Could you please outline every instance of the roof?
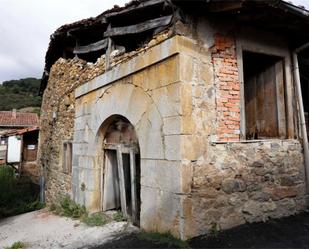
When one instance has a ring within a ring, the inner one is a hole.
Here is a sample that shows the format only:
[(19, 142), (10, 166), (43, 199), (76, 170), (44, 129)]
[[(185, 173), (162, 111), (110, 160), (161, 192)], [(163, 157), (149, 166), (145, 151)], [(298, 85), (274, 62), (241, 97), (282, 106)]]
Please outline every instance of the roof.
[(11, 111), (0, 111), (0, 127), (21, 127), (38, 126), (38, 115), (34, 113), (22, 113)]
[(21, 129), (9, 130), (4, 133), (0, 134), (3, 136), (3, 135), (6, 136), (21, 135), (26, 133), (35, 131), (39, 131), (39, 127), (37, 126), (34, 126), (30, 127)]
[[(129, 28), (137, 24), (141, 24), (147, 20), (153, 20), (156, 18), (168, 15), (173, 15), (173, 22), (175, 23), (177, 18), (182, 18), (182, 13), (190, 11), (193, 15), (210, 15), (219, 17), (228, 17), (236, 21), (259, 27), (265, 28), (272, 32), (277, 31), (283, 33), (292, 40), (298, 40), (290, 46), (298, 46), (297, 42), (301, 43), (309, 40), (309, 35), (307, 31), (309, 26), (309, 12), (302, 8), (281, 0), (189, 0), (133, 0), (123, 7), (115, 6), (111, 9), (104, 12), (96, 17), (93, 17), (69, 24), (64, 25), (59, 28), (51, 35), (51, 39), (45, 59), (45, 67), (40, 88), (41, 95), (46, 87), (51, 66), (64, 54), (70, 53), (73, 59), (74, 55), (74, 48), (81, 38), (93, 39), (92, 43), (102, 39), (107, 39), (113, 36), (106, 30), (128, 27)], [(128, 36), (121, 39), (114, 35), (118, 42), (122, 41), (128, 42)], [(65, 45), (68, 49), (67, 53), (63, 53)], [(136, 33), (136, 38), (140, 35)], [(122, 46), (125, 44), (118, 44)]]

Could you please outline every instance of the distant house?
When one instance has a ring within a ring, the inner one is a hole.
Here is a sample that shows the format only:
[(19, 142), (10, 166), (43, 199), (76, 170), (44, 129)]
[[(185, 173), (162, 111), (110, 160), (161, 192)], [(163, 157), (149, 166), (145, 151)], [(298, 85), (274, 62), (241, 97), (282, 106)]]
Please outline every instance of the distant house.
[(24, 113), (18, 112), (14, 109), (11, 111), (0, 111), (0, 135), (9, 130), (13, 130), (30, 127), (37, 126), (38, 126), (38, 115), (34, 113)]
[(13, 166), (18, 169), (19, 173), (25, 174), (31, 177), (34, 181), (38, 181), (38, 173), (36, 161), (37, 157), (37, 148), (39, 131), (38, 122), (38, 118), (37, 114), (33, 113), (21, 113), (14, 111), (0, 111), (0, 164), (9, 164)]

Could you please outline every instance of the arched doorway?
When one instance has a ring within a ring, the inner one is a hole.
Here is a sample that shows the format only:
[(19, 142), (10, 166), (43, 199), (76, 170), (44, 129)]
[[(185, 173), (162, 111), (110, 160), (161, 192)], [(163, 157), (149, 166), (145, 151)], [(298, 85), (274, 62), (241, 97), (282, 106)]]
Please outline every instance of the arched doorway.
[(109, 118), (109, 119), (105, 128), (105, 132), (103, 142), (104, 166), (103, 174), (102, 207), (103, 211), (121, 209), (124, 216), (130, 218), (135, 225), (139, 225), (140, 217), (140, 162), (139, 143), (133, 126), (126, 118), (116, 115)]

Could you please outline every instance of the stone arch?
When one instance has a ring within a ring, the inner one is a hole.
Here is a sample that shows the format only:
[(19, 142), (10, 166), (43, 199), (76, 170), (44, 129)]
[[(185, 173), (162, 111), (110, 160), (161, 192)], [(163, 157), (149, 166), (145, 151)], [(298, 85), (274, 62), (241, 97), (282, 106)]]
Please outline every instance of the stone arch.
[(106, 122), (114, 115), (124, 116), (134, 127), (140, 146), (140, 151), (141, 159), (145, 158), (150, 159), (165, 159), (164, 142), (164, 135), (162, 134), (163, 124), (162, 118), (155, 104), (152, 99), (142, 88), (129, 84), (116, 84), (118, 85), (113, 85), (102, 90), (99, 98), (97, 99), (92, 111), (91, 118), (92, 130), (95, 131), (96, 136), (93, 142), (96, 146), (96, 151), (98, 152), (102, 150), (102, 146), (100, 143), (104, 135), (104, 128), (102, 131), (102, 124)]

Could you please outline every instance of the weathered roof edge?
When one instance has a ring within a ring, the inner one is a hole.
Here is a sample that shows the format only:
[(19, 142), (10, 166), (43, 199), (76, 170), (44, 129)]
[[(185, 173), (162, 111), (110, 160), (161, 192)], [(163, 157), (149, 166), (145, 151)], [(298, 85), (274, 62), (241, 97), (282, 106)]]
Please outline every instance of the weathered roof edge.
[[(129, 11), (134, 10), (137, 6), (142, 5), (151, 1), (149, 0), (133, 0), (129, 2), (122, 7), (116, 5), (112, 8), (105, 11), (97, 16), (84, 19), (70, 24), (66, 24), (60, 27), (52, 34), (47, 52), (45, 58), (45, 66), (40, 89), (40, 95), (44, 92), (45, 87), (41, 87), (44, 85), (46, 86), (48, 78), (49, 70), (50, 68), (46, 67), (50, 49), (55, 39), (55, 37), (60, 35), (65, 34), (70, 30), (94, 25), (102, 23), (104, 20), (105, 16), (117, 15), (117, 14), (127, 10)], [(279, 8), (285, 11), (287, 11), (293, 14), (306, 19), (309, 20), (309, 10), (304, 9), (291, 3), (286, 2), (282, 0), (237, 0), (244, 3), (247, 2), (252, 2), (263, 3), (271, 7)], [(197, 2), (204, 2), (205, 4), (213, 2), (224, 2), (228, 3), (231, 1), (225, 0), (150, 0), (153, 2), (162, 2), (160, 3), (168, 2), (177, 4), (177, 2), (188, 2), (192, 3)]]

